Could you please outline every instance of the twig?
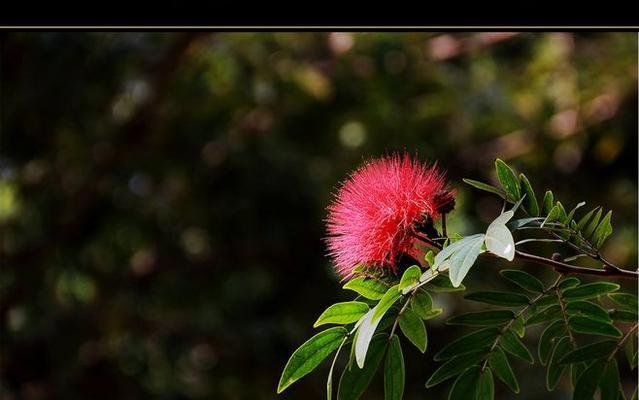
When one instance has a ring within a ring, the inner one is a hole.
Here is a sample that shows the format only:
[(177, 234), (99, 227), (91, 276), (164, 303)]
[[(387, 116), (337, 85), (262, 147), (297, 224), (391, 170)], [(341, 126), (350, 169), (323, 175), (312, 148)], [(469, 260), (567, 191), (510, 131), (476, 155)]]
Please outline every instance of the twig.
[[(553, 260), (548, 258), (531, 254), (516, 250), (515, 255), (517, 259), (524, 260), (538, 264), (552, 267), (558, 272), (565, 274), (578, 274), (600, 276), (614, 278), (635, 279), (639, 279), (639, 272), (620, 268), (606, 261), (600, 255), (598, 259), (604, 263), (604, 269), (599, 269), (580, 267), (560, 261)], [(444, 246), (428, 238), (414, 233), (413, 236), (434, 248), (441, 250)], [(485, 252), (481, 255), (495, 256), (491, 253)]]

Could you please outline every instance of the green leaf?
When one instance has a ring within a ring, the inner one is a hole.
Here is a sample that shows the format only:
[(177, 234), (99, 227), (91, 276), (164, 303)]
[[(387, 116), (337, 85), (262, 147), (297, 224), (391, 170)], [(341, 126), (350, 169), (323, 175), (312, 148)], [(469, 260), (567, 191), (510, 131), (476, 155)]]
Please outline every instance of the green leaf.
[(519, 385), (506, 356), (503, 351), (498, 346), (489, 358), (489, 364), (492, 369), (497, 377), (501, 380), (515, 393), (519, 393)]
[(460, 400), (475, 399), (478, 388), (481, 370), (481, 367), (477, 366), (472, 366), (459, 375), (455, 381), (450, 391), (448, 399), (451, 400)]
[(447, 276), (439, 275), (432, 280), (428, 284), (428, 289), (432, 292), (438, 293), (445, 292), (454, 292), (467, 290), (463, 284), (458, 287), (454, 287)]
[(347, 324), (358, 321), (364, 314), (369, 311), (369, 307), (366, 303), (354, 301), (344, 302), (333, 304), (325, 310), (314, 324), (313, 327), (317, 327), (324, 324)]
[(575, 301), (567, 304), (566, 308), (566, 312), (570, 315), (582, 315), (589, 318), (593, 320), (600, 321), (606, 323), (610, 323), (612, 321), (607, 311), (600, 306), (594, 303), (586, 301)]
[(424, 323), (418, 315), (410, 309), (406, 308), (402, 314), (399, 321), (399, 325), (401, 330), (408, 339), (423, 353), (425, 352), (427, 345), (427, 335)]
[(526, 326), (529, 326), (544, 322), (553, 320), (561, 317), (562, 313), (560, 305), (555, 304), (540, 311), (530, 316), (526, 322)]
[(334, 327), (318, 333), (303, 344), (292, 354), (285, 367), (278, 385), (277, 393), (280, 393), (293, 383), (309, 373), (314, 369), (330, 354), (339, 347), (342, 341), (349, 331), (342, 327)]
[(429, 266), (433, 266), (435, 256), (432, 250), (427, 250), (429, 251), (425, 254), (424, 259), (427, 263)]
[(490, 326), (503, 324), (515, 318), (514, 312), (507, 310), (491, 310), (489, 311), (471, 312), (458, 315), (453, 317), (447, 321), (448, 324), (478, 326)]
[(534, 191), (527, 177), (522, 173), (518, 176), (520, 181), (522, 190), (526, 197), (525, 200), (526, 209), (529, 215), (536, 217), (538, 216), (540, 211)]
[(637, 312), (639, 307), (638, 298), (636, 294), (622, 293), (613, 293), (608, 295), (608, 297), (623, 308), (629, 310), (627, 311), (632, 311)]
[(596, 282), (583, 285), (573, 288), (567, 289), (562, 292), (562, 297), (568, 302), (588, 299), (600, 296), (601, 295), (617, 291), (621, 287), (617, 284), (608, 282)]
[(531, 364), (534, 364), (534, 360), (532, 355), (528, 349), (521, 341), (517, 335), (510, 329), (502, 334), (499, 342), (502, 349), (523, 360)]
[(340, 345), (337, 350), (330, 367), (328, 376), (327, 377), (327, 383), (326, 387), (327, 393), (327, 400), (331, 400), (333, 395), (333, 373), (337, 359), (343, 346), (347, 341), (347, 338), (344, 338), (340, 344)]
[(597, 207), (586, 214), (579, 220), (574, 229), (578, 232), (581, 232), (586, 225), (586, 224), (590, 219), (592, 217), (593, 213), (599, 209), (599, 207)]
[(633, 322), (637, 321), (637, 314), (633, 312), (622, 310), (612, 310), (610, 314), (610, 316), (614, 321), (629, 322)]
[(562, 375), (566, 369), (566, 365), (559, 364), (558, 361), (573, 349), (573, 347), (568, 336), (564, 336), (559, 340), (555, 346), (549, 361), (546, 376), (546, 386), (549, 391), (551, 391), (555, 389)]
[(563, 320), (558, 320), (548, 325), (542, 333), (538, 345), (538, 354), (540, 361), (542, 365), (546, 365), (554, 347), (555, 339), (556, 337), (561, 336), (566, 333), (566, 329), (565, 324)]
[(605, 362), (601, 360), (597, 360), (588, 367), (581, 375), (577, 382), (573, 395), (573, 400), (579, 400), (592, 399), (600, 380), (605, 367)]
[(494, 400), (494, 383), (493, 376), (492, 372), (490, 368), (486, 368), (483, 372), (480, 377), (479, 384), (477, 391), (477, 400)]
[(433, 302), (432, 298), (428, 292), (422, 288), (420, 288), (411, 299), (411, 307), (414, 312), (420, 317), (424, 319), (428, 318), (430, 311), (432, 310)]
[(552, 191), (548, 190), (546, 192), (542, 201), (542, 211), (543, 215), (548, 215), (553, 207), (554, 205), (554, 199)]
[(485, 358), (487, 351), (485, 350), (480, 350), (470, 353), (459, 355), (449, 360), (443, 364), (434, 372), (426, 383), (426, 387), (429, 388), (438, 384), (459, 374), (469, 367), (477, 364)]
[(492, 193), (497, 195), (503, 198), (506, 198), (506, 194), (501, 190), (500, 189), (488, 184), (478, 181), (470, 179), (464, 178), (463, 181), (468, 184), (478, 189)]
[(459, 355), (475, 351), (480, 349), (489, 347), (495, 340), (500, 333), (499, 329), (493, 327), (489, 327), (463, 336), (449, 343), (440, 350), (433, 358), (436, 361), (446, 360)]
[(613, 358), (607, 362), (607, 363), (600, 381), (601, 396), (601, 400), (617, 400), (620, 388), (620, 378), (619, 371), (616, 359)]
[(587, 226), (583, 231), (583, 236), (585, 239), (589, 239), (594, 232), (596, 227), (598, 226), (600, 218), (602, 213), (602, 210), (603, 209), (599, 208), (596, 213), (594, 217), (590, 220), (590, 222)]
[(477, 292), (469, 294), (465, 296), (466, 299), (478, 302), (495, 305), (511, 307), (516, 307), (528, 305), (530, 300), (526, 296), (516, 293), (489, 291), (482, 292)]
[(580, 284), (580, 280), (578, 278), (574, 277), (569, 277), (560, 281), (559, 285), (557, 286), (562, 290), (572, 288), (577, 286)]
[(509, 199), (515, 201), (519, 200), (521, 196), (519, 181), (515, 173), (505, 162), (498, 158), (495, 162), (495, 166), (497, 174), (498, 179)]
[(415, 285), (419, 283), (419, 280), (422, 274), (421, 267), (414, 265), (405, 270), (403, 274), (399, 284), (399, 291), (400, 289), (404, 295), (414, 288)]
[(592, 237), (592, 241), (596, 248), (599, 249), (610, 234), (612, 234), (613, 230), (611, 223), (611, 219), (612, 211), (608, 211), (594, 232)]
[(346, 283), (343, 287), (344, 289), (348, 289), (356, 292), (366, 298), (372, 300), (377, 300), (381, 299), (383, 295), (387, 292), (388, 286), (380, 281), (373, 279), (362, 277), (358, 277), (353, 279)]
[(622, 333), (615, 327), (609, 323), (600, 322), (583, 316), (571, 316), (568, 322), (572, 330), (579, 333), (618, 337), (622, 337)]
[(561, 214), (561, 210), (559, 206), (560, 203), (557, 203), (557, 205), (553, 206), (544, 221), (542, 222), (541, 227), (544, 227), (547, 223), (555, 221), (560, 219)]
[(613, 340), (605, 340), (583, 346), (574, 350), (558, 361), (561, 364), (566, 364), (587, 361), (607, 356), (613, 351), (617, 344), (617, 341)]
[(405, 370), (404, 361), (400, 341), (398, 335), (393, 335), (390, 340), (389, 349), (386, 356), (384, 371), (384, 400), (401, 400), (403, 396), (405, 381)]
[(544, 287), (541, 281), (532, 275), (520, 270), (507, 269), (500, 271), (500, 274), (506, 279), (526, 290), (536, 293), (543, 293)]
[(423, 320), (428, 320), (436, 317), (443, 313), (443, 309), (439, 308), (436, 308), (432, 309), (427, 313), (421, 316)]
[(477, 258), (482, 251), (484, 237), (480, 236), (471, 241), (452, 255), (450, 259), (450, 265), (449, 278), (454, 287), (459, 287), (461, 283), (475, 262)]
[(515, 250), (515, 244), (512, 234), (505, 224), (511, 219), (514, 214), (512, 210), (503, 213), (494, 220), (489, 226), (485, 235), (485, 241), (486, 249), (490, 252), (509, 261), (514, 260)]
[(558, 209), (558, 218), (557, 218), (561, 223), (565, 224), (567, 221), (567, 215), (565, 209), (560, 201), (558, 201), (556, 202), (556, 206)]
[(355, 353), (357, 365), (361, 368), (363, 368), (368, 347), (374, 333), (375, 333), (377, 326), (384, 315), (388, 310), (401, 296), (397, 285), (395, 285), (387, 290), (387, 291), (380, 300), (379, 303), (364, 316), (358, 330), (358, 334), (355, 344)]
[(345, 368), (340, 379), (337, 400), (355, 400), (359, 398), (370, 384), (383, 357), (386, 345), (388, 341), (388, 335), (384, 333), (375, 335), (370, 344), (370, 349), (367, 354), (364, 368)]

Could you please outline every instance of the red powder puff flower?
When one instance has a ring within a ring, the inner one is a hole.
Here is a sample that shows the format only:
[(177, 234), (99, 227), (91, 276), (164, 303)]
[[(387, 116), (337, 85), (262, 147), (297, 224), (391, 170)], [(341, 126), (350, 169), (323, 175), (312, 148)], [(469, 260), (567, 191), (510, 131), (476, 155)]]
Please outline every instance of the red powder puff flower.
[(444, 174), (438, 170), (436, 165), (429, 166), (413, 160), (405, 153), (404, 156), (394, 155), (367, 162), (350, 176), (339, 190), (333, 202), (328, 208), (327, 226), (328, 234), (327, 241), (329, 252), (339, 274), (345, 278), (351, 276), (356, 265), (363, 263), (372, 268), (387, 269), (396, 272), (398, 258), (413, 251), (414, 233), (417, 224), (422, 224), (427, 217), (434, 219), (442, 212), (448, 212), (454, 204), (453, 193), (445, 189)]

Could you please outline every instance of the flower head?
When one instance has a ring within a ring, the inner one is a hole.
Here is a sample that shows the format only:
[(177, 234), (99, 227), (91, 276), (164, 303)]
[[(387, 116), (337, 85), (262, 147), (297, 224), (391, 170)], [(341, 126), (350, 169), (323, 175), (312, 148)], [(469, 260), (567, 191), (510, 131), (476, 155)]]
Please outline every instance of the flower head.
[(398, 154), (367, 162), (352, 174), (342, 185), (328, 209), (327, 225), (328, 235), (327, 239), (328, 249), (339, 274), (345, 277), (351, 276), (356, 265), (363, 263), (369, 267), (396, 271), (398, 258), (413, 251), (415, 227), (429, 217), (433, 219), (454, 204), (453, 193), (445, 189), (444, 174), (438, 170), (437, 165), (429, 166), (413, 160), (406, 153), (402, 156)]

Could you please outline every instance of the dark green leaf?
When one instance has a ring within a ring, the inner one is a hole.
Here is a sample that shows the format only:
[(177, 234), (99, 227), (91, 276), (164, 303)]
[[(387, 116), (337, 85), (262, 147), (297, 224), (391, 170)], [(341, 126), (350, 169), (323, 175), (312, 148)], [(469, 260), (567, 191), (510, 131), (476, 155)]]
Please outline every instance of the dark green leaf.
[(375, 279), (361, 277), (357, 277), (347, 282), (343, 287), (345, 289), (353, 290), (364, 297), (373, 300), (377, 300), (381, 299), (388, 289), (388, 285), (385, 284)]
[(313, 326), (316, 327), (325, 324), (347, 324), (358, 321), (364, 314), (369, 311), (369, 307), (366, 303), (354, 301), (349, 302), (343, 302), (334, 304), (327, 308), (320, 316)]
[(520, 192), (520, 188), (519, 181), (513, 170), (503, 161), (500, 159), (496, 159), (495, 164), (498, 179), (502, 187), (506, 193), (509, 199), (515, 201), (519, 200), (521, 196)]
[(568, 322), (572, 330), (579, 333), (618, 337), (622, 337), (622, 333), (615, 327), (609, 323), (602, 322), (582, 316), (571, 316)]
[(464, 291), (465, 289), (463, 284), (458, 287), (454, 287), (447, 276), (439, 275), (428, 283), (428, 290), (435, 292), (449, 292)]
[(579, 378), (581, 375), (585, 370), (587, 366), (585, 362), (579, 362), (581, 363), (576, 363), (570, 364), (571, 384), (573, 390), (577, 383)]
[(492, 193), (504, 198), (506, 197), (505, 193), (501, 190), (491, 185), (478, 181), (470, 179), (464, 178), (463, 181), (468, 184), (478, 189)]
[(617, 345), (617, 341), (613, 340), (606, 340), (586, 345), (578, 348), (570, 352), (566, 356), (559, 360), (559, 364), (567, 364), (572, 363), (592, 360), (609, 355)]
[(500, 271), (500, 274), (506, 279), (510, 281), (524, 289), (535, 293), (539, 293), (543, 292), (544, 288), (542, 282), (532, 275), (520, 270), (507, 269)]
[(525, 325), (525, 322), (523, 314), (516, 318), (512, 323), (511, 328), (520, 338), (524, 338), (526, 329)]
[(405, 380), (405, 371), (404, 360), (398, 335), (393, 335), (390, 341), (389, 349), (386, 356), (384, 371), (384, 400), (401, 400), (403, 396)]
[(597, 360), (588, 367), (581, 375), (577, 382), (573, 395), (573, 400), (581, 400), (592, 399), (600, 380), (605, 367), (605, 362), (601, 360)]
[(617, 362), (615, 358), (613, 358), (607, 362), (605, 369), (600, 381), (601, 396), (601, 400), (617, 400), (620, 388), (620, 377)]
[(629, 322), (633, 322), (637, 321), (637, 314), (629, 311), (621, 310), (612, 310), (611, 314), (610, 312), (610, 316), (614, 321)]
[(637, 294), (621, 293), (614, 293), (612, 294), (608, 294), (608, 297), (628, 311), (632, 311), (637, 312), (639, 307)]
[(477, 366), (474, 366), (467, 369), (461, 374), (457, 378), (454, 383), (449, 394), (448, 400), (460, 400), (475, 399), (479, 384), (480, 375), (481, 371), (481, 367)]
[(558, 361), (573, 349), (570, 339), (566, 336), (563, 336), (554, 347), (552, 354), (549, 361), (546, 376), (546, 386), (549, 391), (554, 390), (567, 366), (559, 364)]
[(582, 315), (587, 317), (591, 319), (603, 322), (608, 323), (612, 321), (607, 311), (600, 306), (594, 303), (586, 301), (576, 301), (567, 303), (566, 310), (569, 315)]
[(589, 299), (605, 294), (617, 291), (621, 287), (617, 284), (608, 282), (596, 282), (587, 284), (572, 288), (566, 289), (562, 292), (562, 297), (567, 301), (573, 301)]
[(555, 304), (558, 304), (558, 299), (556, 295), (554, 294), (548, 294), (550, 295), (545, 295), (535, 302), (534, 306), (534, 310), (535, 312), (540, 311), (544, 309), (548, 306)]
[(559, 289), (563, 290), (566, 289), (572, 288), (577, 286), (580, 284), (580, 280), (578, 278), (574, 277), (569, 277), (560, 281), (558, 285)]
[(367, 353), (363, 369), (355, 367), (351, 368), (345, 368), (340, 379), (337, 400), (354, 400), (359, 399), (372, 380), (383, 357), (386, 346), (388, 342), (388, 334), (382, 333), (374, 336), (370, 343), (369, 349)]
[(495, 327), (490, 327), (468, 334), (450, 342), (439, 351), (434, 357), (435, 361), (445, 360), (463, 354), (471, 352), (490, 346), (495, 340), (501, 331)]
[(501, 380), (515, 393), (519, 393), (519, 385), (506, 356), (501, 348), (496, 348), (491, 355), (489, 359), (489, 364), (492, 369), (497, 377)]
[(551, 354), (554, 347), (555, 339), (558, 336), (565, 334), (566, 330), (564, 320), (557, 320), (547, 326), (545, 330), (541, 334), (538, 346), (538, 354), (540, 361), (542, 365), (546, 365), (548, 359)]
[(534, 191), (528, 179), (524, 174), (520, 174), (519, 177), (523, 194), (526, 194), (525, 203), (526, 209), (529, 215), (534, 217), (538, 216), (540, 211)]
[(482, 292), (477, 292), (466, 295), (465, 298), (474, 301), (488, 304), (511, 307), (516, 307), (528, 305), (530, 300), (525, 296), (520, 294), (514, 293), (491, 291), (486, 291)]
[(483, 372), (480, 377), (479, 384), (477, 392), (477, 400), (494, 400), (494, 383), (493, 376), (492, 372), (490, 368), (486, 368)]
[(406, 308), (402, 314), (399, 321), (399, 325), (401, 330), (408, 339), (423, 353), (425, 352), (427, 345), (427, 335), (424, 323), (418, 315), (410, 309)]
[(469, 367), (477, 364), (485, 358), (487, 351), (485, 350), (480, 350), (474, 352), (460, 355), (449, 360), (438, 368), (431, 376), (426, 383), (427, 388), (434, 386), (457, 375)]
[(432, 298), (428, 292), (423, 289), (419, 289), (415, 294), (411, 300), (411, 307), (414, 312), (422, 318), (427, 319), (432, 308), (433, 303)]
[(561, 317), (562, 314), (560, 305), (555, 304), (540, 311), (530, 316), (526, 322), (526, 325), (529, 326), (544, 322), (553, 320)]
[(502, 349), (527, 362), (533, 365), (534, 361), (533, 356), (527, 348), (521, 341), (518, 337), (512, 330), (507, 330), (509, 331), (504, 332), (500, 339), (500, 345)]
[(419, 279), (422, 273), (420, 266), (414, 265), (407, 269), (403, 274), (400, 281), (399, 285), (399, 289), (405, 294), (414, 287), (415, 284), (419, 283)]
[(499, 325), (507, 322), (515, 318), (515, 316), (512, 311), (506, 310), (493, 310), (489, 311), (473, 312), (463, 314), (453, 317), (446, 322), (449, 324), (477, 326), (486, 326)]
[(342, 341), (348, 332), (344, 327), (334, 327), (318, 333), (303, 344), (292, 354), (285, 367), (278, 385), (277, 393), (280, 393), (293, 383), (307, 374), (317, 367), (327, 356), (339, 347)]
[(602, 211), (600, 207), (592, 218), (587, 226), (583, 231), (583, 236), (585, 239), (589, 239), (592, 234), (594, 233), (595, 229), (598, 225), (601, 217)]
[(548, 215), (553, 207), (554, 205), (554, 199), (552, 191), (548, 190), (546, 192), (542, 201), (542, 211), (543, 215)]

